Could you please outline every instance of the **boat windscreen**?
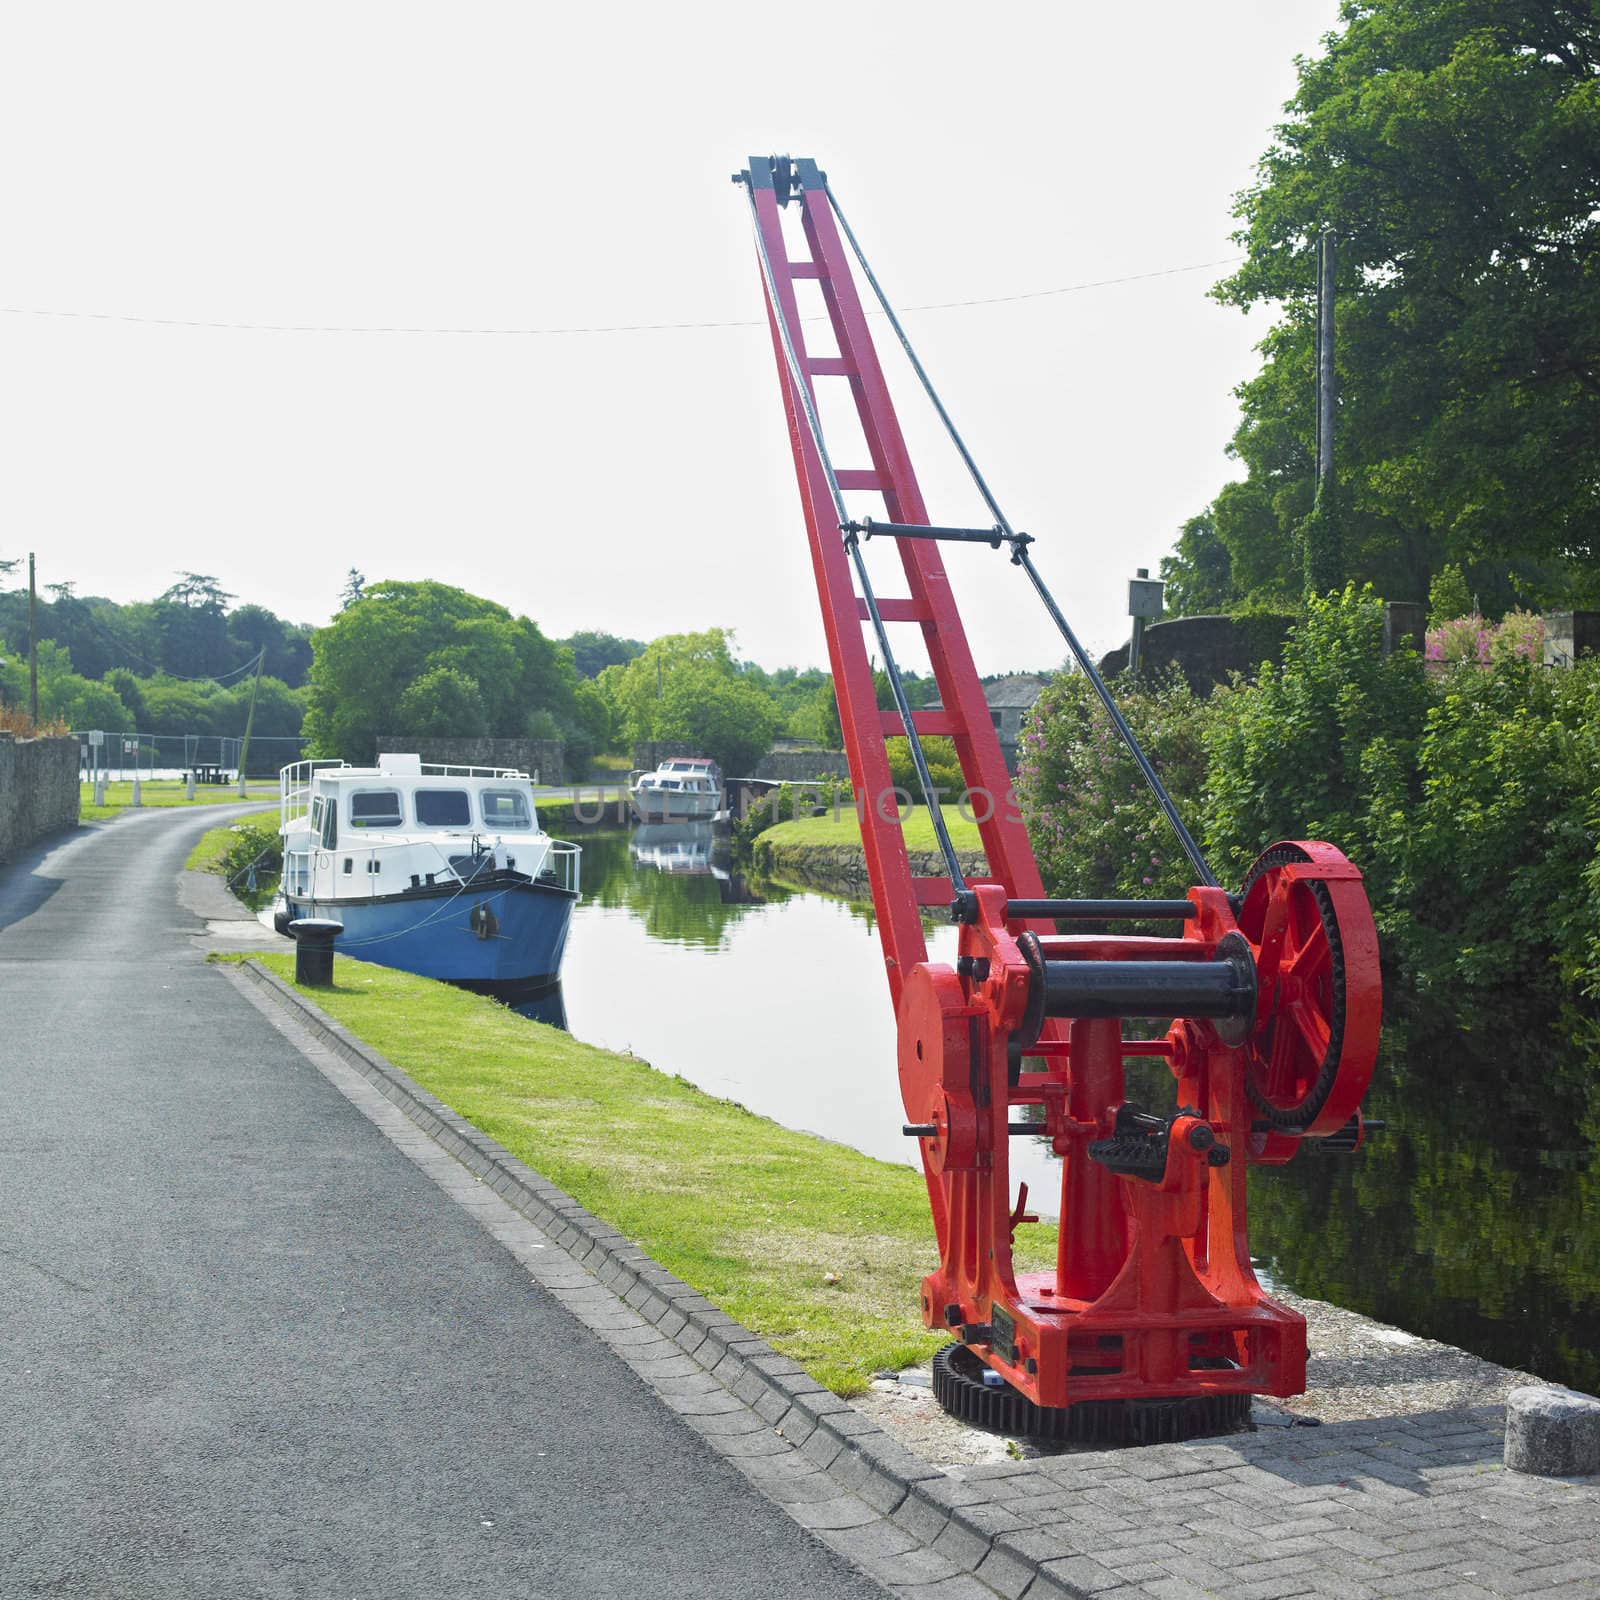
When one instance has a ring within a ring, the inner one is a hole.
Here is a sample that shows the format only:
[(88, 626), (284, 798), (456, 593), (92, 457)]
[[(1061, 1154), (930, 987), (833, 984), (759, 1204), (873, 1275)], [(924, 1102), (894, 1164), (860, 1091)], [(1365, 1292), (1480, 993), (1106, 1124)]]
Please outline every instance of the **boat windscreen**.
[(465, 789), (419, 788), (414, 792), (417, 825), (425, 827), (466, 828), (471, 826), (471, 813), (468, 793)]
[(483, 821), (486, 827), (499, 830), (529, 830), (533, 825), (527, 794), (513, 789), (486, 789), (481, 792), (480, 799)]
[(398, 790), (387, 789), (383, 790), (358, 790), (351, 793), (349, 799), (349, 820), (352, 828), (399, 828), (403, 822), (401, 796)]

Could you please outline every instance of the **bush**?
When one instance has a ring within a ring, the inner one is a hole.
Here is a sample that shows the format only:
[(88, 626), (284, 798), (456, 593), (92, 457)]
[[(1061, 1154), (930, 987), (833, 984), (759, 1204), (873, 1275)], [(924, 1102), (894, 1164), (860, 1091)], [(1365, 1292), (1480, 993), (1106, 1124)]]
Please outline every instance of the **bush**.
[[(273, 898), (282, 868), (282, 843), (280, 834), (272, 824), (247, 821), (234, 826), (230, 831), (234, 835), (216, 868), (236, 895), (253, 910), (258, 910)], [(255, 888), (251, 888), (253, 868)]]
[(1394, 929), (1409, 976), (1419, 995), (1457, 1001), (1463, 996), (1555, 1014), (1585, 989), (1596, 993), (1594, 917), (1597, 859), (1596, 775), (1600, 773), (1600, 664), (1586, 661), (1571, 669), (1546, 670), (1512, 652), (1482, 669), (1458, 671), (1439, 684), (1418, 753), (1420, 792), (1388, 852), (1407, 882), (1407, 917)]
[(749, 807), (743, 816), (734, 819), (732, 827), (732, 847), (735, 858), (747, 861), (755, 839), (768, 829), (782, 822), (839, 808), (852, 811), (855, 805), (852, 786), (848, 779), (827, 779), (809, 783), (784, 784), (770, 791)]
[[(1063, 673), (1046, 687), (1023, 729), (1016, 789), (1045, 883), (1052, 894), (1068, 897), (1181, 897), (1195, 877), (1155, 799), (1085, 676)], [(1157, 770), (1187, 825), (1195, 832), (1205, 767), (1203, 737), (1213, 706), (1196, 695), (1176, 670), (1156, 682), (1118, 679), (1112, 685), (1117, 704)]]
[(1287, 640), (1282, 666), (1264, 664), (1257, 681), (1218, 695), (1205, 737), (1205, 833), (1213, 868), (1223, 882), (1237, 882), (1262, 849), (1281, 838), (1314, 838), (1333, 843), (1364, 869), (1375, 862), (1376, 844), (1390, 810), (1403, 803), (1429, 698), (1421, 661), (1407, 651), (1385, 658), (1382, 649), (1382, 602), (1368, 589), (1344, 591), (1308, 601), (1306, 617)]
[[(942, 803), (959, 800), (965, 794), (965, 784), (953, 742), (948, 737), (922, 737), (921, 744), (933, 784), (941, 793)], [(898, 737), (885, 740), (893, 786), (909, 795), (913, 804), (923, 804), (924, 797), (911, 755), (909, 739)]]
[[(1426, 670), (1416, 654), (1381, 655), (1381, 604), (1369, 592), (1349, 590), (1312, 602), (1279, 667), (1199, 701), (1177, 681), (1148, 688), (1118, 686), (1120, 703), (1194, 831), (1203, 833), (1214, 872), (1231, 887), (1260, 851), (1279, 838), (1321, 838), (1343, 850), (1362, 869), (1382, 940), (1391, 1015), (1415, 1014), (1449, 1025), (1531, 1043), (1544, 1061), (1559, 1037), (1600, 1039), (1600, 779), (1600, 658), (1557, 670), (1539, 666), (1526, 621), (1514, 613), (1483, 661)], [(1066, 676), (1048, 687), (1025, 731), (1019, 791), (1049, 893), (1090, 897), (1182, 894), (1193, 878), (1084, 679)]]

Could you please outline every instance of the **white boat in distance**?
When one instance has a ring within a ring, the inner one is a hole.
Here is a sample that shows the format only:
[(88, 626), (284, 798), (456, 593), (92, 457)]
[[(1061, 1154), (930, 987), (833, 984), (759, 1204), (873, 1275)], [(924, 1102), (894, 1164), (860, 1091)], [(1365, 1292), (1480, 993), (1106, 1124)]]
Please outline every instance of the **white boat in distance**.
[(629, 795), (631, 806), (641, 822), (713, 818), (723, 807), (722, 775), (716, 763), (706, 758), (676, 757), (664, 761), (652, 772), (634, 772), (630, 784)]

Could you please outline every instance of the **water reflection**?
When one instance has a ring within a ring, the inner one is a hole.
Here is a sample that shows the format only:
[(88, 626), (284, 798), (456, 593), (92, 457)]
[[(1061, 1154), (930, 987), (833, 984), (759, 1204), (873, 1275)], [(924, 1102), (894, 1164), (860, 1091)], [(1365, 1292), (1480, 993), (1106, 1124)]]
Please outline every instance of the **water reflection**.
[[(794, 1128), (817, 1133), (895, 1163), (916, 1164), (916, 1147), (899, 1132), (904, 1121), (895, 1069), (895, 1028), (871, 908), (736, 873), (703, 823), (704, 839), (662, 840), (646, 830), (585, 836), (585, 898), (576, 909), (564, 967), (564, 989), (571, 1029), (579, 1038), (614, 1049), (631, 1051), (656, 1066)], [(1018, 1140), (1021, 1171), (1035, 1197), (1055, 1194), (1054, 1158), (1033, 1142)], [(955, 959), (955, 930), (945, 923), (930, 924), (930, 948), (938, 959)]]
[[(1252, 1239), (1273, 1281), (1591, 1392), (1600, 1385), (1600, 1051), (1566, 1048), (1509, 1010), (1491, 1017), (1388, 1020), (1385, 1051), (1367, 1106), (1388, 1128), (1353, 1159), (1318, 1159), (1304, 1153), (1286, 1168), (1252, 1170)], [(585, 898), (576, 911), (565, 967), (564, 1001), (577, 1036), (642, 1058), (789, 1126), (813, 1131), (887, 1160), (915, 1164), (915, 1148), (901, 1136), (893, 1020), (870, 908), (734, 874), (711, 839), (639, 840), (642, 830), (585, 837)], [(1037, 1140), (1012, 1140), (1015, 1175), (1030, 1183), (1030, 1207), (1052, 1214), (1059, 1191), (1059, 1164)], [(1128, 1096), (1154, 1107), (1171, 1106), (1171, 1080), (1158, 1062), (1128, 1062)], [(929, 921), (930, 956), (954, 960), (954, 929)]]
[(1393, 1019), (1366, 1109), (1388, 1125), (1354, 1160), (1298, 1160), (1283, 1170), (1252, 1172), (1253, 1239), (1272, 1253), (1272, 1272), (1290, 1287), (1468, 1349), (1495, 1361), (1594, 1392), (1600, 1384), (1600, 1062), (1591, 1051), (1567, 1049), (1503, 1014), (1464, 1031), (1459, 1019)]
[(752, 908), (788, 901), (793, 892), (772, 884), (755, 887), (729, 867), (725, 842), (715, 839), (710, 822), (640, 826), (631, 832), (598, 832), (584, 836), (583, 899), (576, 908), (565, 971), (569, 983), (582, 932), (599, 911), (625, 911), (638, 918), (652, 940), (722, 949), (734, 927)]
[(559, 982), (534, 995), (521, 997), (508, 1002), (512, 1010), (528, 1019), (566, 1030), (568, 1025), (562, 986)]

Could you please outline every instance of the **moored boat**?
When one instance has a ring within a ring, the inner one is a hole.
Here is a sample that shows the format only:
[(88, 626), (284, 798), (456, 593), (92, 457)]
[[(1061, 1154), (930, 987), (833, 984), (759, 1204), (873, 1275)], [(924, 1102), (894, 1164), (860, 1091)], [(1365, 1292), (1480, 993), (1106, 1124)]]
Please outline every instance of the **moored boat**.
[(714, 818), (723, 808), (722, 776), (716, 763), (706, 758), (678, 757), (662, 761), (653, 772), (635, 772), (629, 790), (630, 804), (642, 823)]
[(284, 860), (276, 927), (300, 917), (329, 917), (344, 924), (336, 949), (355, 957), (497, 994), (523, 991), (556, 981), (580, 884), (579, 847), (544, 834), (540, 826), (527, 772), (423, 763), (416, 754), (380, 754), (373, 767), (354, 767), (342, 762), (297, 762), (280, 772), (280, 819)]

